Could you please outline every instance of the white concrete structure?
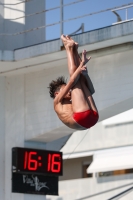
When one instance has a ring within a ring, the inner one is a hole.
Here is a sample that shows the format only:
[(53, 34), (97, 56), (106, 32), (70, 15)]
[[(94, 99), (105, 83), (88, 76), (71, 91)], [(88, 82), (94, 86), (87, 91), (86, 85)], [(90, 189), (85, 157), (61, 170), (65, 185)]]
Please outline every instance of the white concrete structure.
[[(90, 180), (92, 179), (87, 178), (83, 179), (78, 179), (67, 181), (61, 181), (60, 184), (60, 189), (61, 193), (60, 197), (48, 197), (47, 200), (72, 200), (100, 200), (105, 200), (109, 199), (122, 192), (128, 189), (133, 186), (132, 182), (133, 176), (133, 175), (128, 175), (124, 176), (124, 175), (120, 177), (119, 176), (106, 178), (102, 178), (101, 183), (96, 179)], [(132, 190), (130, 193), (128, 193), (121, 198), (120, 199), (124, 200), (128, 200), (132, 199), (133, 194)]]
[[(44, 199), (44, 197), (28, 195), (11, 194), (11, 148), (15, 146), (22, 146), (41, 148), (59, 149), (63, 146), (67, 139), (74, 131), (64, 126), (59, 120), (54, 112), (52, 105), (52, 101), (49, 96), (47, 86), (51, 80), (62, 74), (68, 77), (67, 68), (67, 62), (65, 50), (61, 52), (60, 39), (43, 43), (45, 40), (45, 28), (31, 33), (20, 34), (16, 36), (0, 36), (0, 122), (1, 126), (0, 141), (1, 146), (0, 157), (2, 161), (0, 164), (0, 195), (3, 200), (23, 200)], [(83, 49), (87, 49), (88, 53), (92, 55), (92, 59), (89, 65), (89, 73), (95, 86), (96, 92), (94, 98), (98, 107), (100, 115), (100, 121), (131, 108), (133, 105), (133, 50), (133, 21), (108, 27), (74, 36), (74, 38), (79, 44), (79, 52)], [(27, 2), (25, 6), (21, 4), (14, 10), (13, 5), (8, 5), (0, 6), (2, 16), (0, 33), (14, 33), (39, 26), (45, 23), (45, 18), (44, 14), (39, 15), (34, 19), (27, 18), (18, 20), (14, 22), (13, 18), (19, 17), (25, 14), (30, 14), (31, 10), (36, 12), (41, 9), (45, 9), (44, 1), (40, 0), (37, 4), (33, 1)], [(48, 144), (46, 143), (60, 138), (60, 140)], [(11, 0), (11, 3), (20, 2)], [(5, 4), (9, 2), (5, 1), (1, 2)], [(78, 134), (82, 135), (83, 133)]]
[[(60, 197), (49, 197), (48, 200), (59, 200), (57, 199), (66, 200), (77, 200), (82, 199), (99, 200), (109, 199), (127, 190), (133, 186), (133, 133), (133, 120), (126, 121), (127, 119), (120, 124), (120, 120), (115, 122), (111, 124), (111, 121), (118, 116), (114, 116), (113, 118), (108, 119), (108, 126), (106, 121), (106, 126), (104, 122), (99, 122), (94, 128), (90, 129), (87, 133), (75, 132), (69, 139), (66, 144), (62, 149), (64, 156), (64, 172), (63, 177), (60, 177), (59, 189), (60, 193)], [(129, 192), (118, 198), (125, 200), (132, 199), (133, 190), (129, 191)], [(88, 177), (89, 178), (83, 176), (83, 170), (85, 165), (89, 165), (88, 170), (87, 168), (88, 173), (92, 173), (92, 176)], [(130, 114), (132, 110), (126, 111), (125, 115), (127, 115), (131, 118)], [(98, 173), (103, 172), (109, 173), (107, 175), (101, 176)], [(131, 169), (130, 173), (125, 171), (128, 169)], [(116, 200), (117, 198), (112, 199)], [(117, 170), (121, 170), (120, 172)]]

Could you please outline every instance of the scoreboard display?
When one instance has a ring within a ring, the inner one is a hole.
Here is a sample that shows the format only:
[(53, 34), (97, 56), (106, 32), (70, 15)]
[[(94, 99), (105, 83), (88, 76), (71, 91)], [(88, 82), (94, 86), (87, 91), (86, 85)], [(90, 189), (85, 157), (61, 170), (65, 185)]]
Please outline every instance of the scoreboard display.
[(12, 148), (12, 192), (19, 193), (37, 194), (42, 195), (58, 195), (58, 176), (61, 176), (63, 172), (62, 159), (62, 154), (61, 152), (45, 150), (35, 149), (25, 148), (16, 147)]
[(58, 176), (62, 175), (62, 153), (60, 152), (53, 151), (49, 151), (37, 149), (19, 148), (17, 147), (12, 149), (12, 156), (13, 154), (12, 160), (13, 158), (12, 162), (13, 166), (12, 166), (16, 172), (34, 173), (41, 174), (46, 174)]

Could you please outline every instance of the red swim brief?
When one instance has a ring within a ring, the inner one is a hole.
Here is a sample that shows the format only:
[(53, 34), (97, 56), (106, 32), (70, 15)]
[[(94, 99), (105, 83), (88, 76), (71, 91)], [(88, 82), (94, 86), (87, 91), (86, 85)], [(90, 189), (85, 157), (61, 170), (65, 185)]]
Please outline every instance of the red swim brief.
[(80, 125), (85, 128), (89, 128), (93, 126), (97, 123), (99, 117), (98, 113), (92, 110), (87, 110), (87, 111), (76, 113), (73, 114), (73, 119)]

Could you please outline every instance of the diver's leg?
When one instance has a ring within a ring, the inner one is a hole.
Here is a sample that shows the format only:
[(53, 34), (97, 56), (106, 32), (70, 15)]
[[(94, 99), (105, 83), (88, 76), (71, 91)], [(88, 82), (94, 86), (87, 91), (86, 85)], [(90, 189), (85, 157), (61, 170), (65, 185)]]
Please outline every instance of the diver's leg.
[[(92, 95), (92, 91), (90, 93), (91, 88), (92, 90), (92, 85), (91, 84), (93, 83), (90, 83), (90, 79), (88, 82), (89, 77), (87, 72), (86, 74), (86, 71), (83, 71), (83, 74), (80, 75), (80, 83), (83, 91), (88, 103), (90, 109), (91, 109), (98, 113), (98, 111), (93, 98)], [(81, 59), (78, 53), (77, 48), (78, 46), (76, 45), (74, 49), (74, 55), (76, 64), (78, 67), (81, 62)], [(91, 57), (87, 58), (86, 57), (86, 52), (85, 49), (82, 53), (82, 59), (84, 62), (88, 62)]]
[[(67, 51), (66, 45), (69, 40), (70, 43), (70, 41), (74, 43), (75, 44), (73, 48), (74, 54), (73, 53), (75, 66), (74, 68), (69, 67), (69, 72), (70, 76), (73, 74), (76, 69), (76, 65), (78, 67), (80, 64), (81, 63), (81, 59), (78, 53), (78, 43), (75, 42), (72, 38), (67, 35), (67, 36), (62, 35), (61, 38), (63, 41), (64, 45)], [(88, 73), (87, 69), (86, 71), (83, 71), (83, 75), (84, 75), (86, 82), (85, 80), (86, 85), (88, 88), (91, 94), (91, 95), (95, 93), (95, 90), (91, 80), (88, 74)], [(91, 58), (92, 57), (87, 58), (86, 55), (86, 51), (85, 49), (82, 53), (82, 61), (84, 61), (85, 65)], [(71, 67), (71, 64), (70, 65)]]
[(90, 109), (98, 113), (98, 111), (95, 103), (90, 91), (89, 90), (86, 84), (86, 81), (84, 76), (82, 74), (80, 77), (80, 81), (82, 88), (84, 92), (84, 94), (88, 102)]
[(73, 51), (75, 44), (73, 40), (69, 39), (69, 37), (62, 35), (61, 38), (64, 44), (66, 50), (68, 62), (68, 69), (70, 77), (73, 73), (74, 73), (77, 68), (74, 57), (74, 51)]
[[(88, 74), (88, 70), (85, 71), (84, 70), (82, 74), (84, 75), (86, 82), (85, 80), (86, 85), (91, 93), (91, 95), (95, 93), (95, 89), (94, 88), (91, 80)], [(78, 49), (76, 48), (74, 48), (74, 51), (75, 59), (78, 64), (78, 67), (81, 61), (81, 59), (78, 53)], [(86, 50), (84, 50), (82, 54), (82, 60), (84, 60), (85, 64), (91, 59), (91, 57), (87, 58), (86, 55)]]
[[(90, 108), (84, 93), (80, 82), (80, 74), (78, 78), (77, 76), (77, 80), (76, 83), (72, 88), (71, 94), (72, 100), (72, 106), (74, 114), (76, 112), (82, 112), (87, 110), (90, 109)], [(77, 68), (76, 63), (75, 65), (74, 54), (74, 50), (73, 52), (74, 45), (74, 41), (69, 39), (69, 37), (61, 36), (61, 40), (62, 39), (66, 49), (68, 61), (68, 68), (70, 76), (74, 73)]]

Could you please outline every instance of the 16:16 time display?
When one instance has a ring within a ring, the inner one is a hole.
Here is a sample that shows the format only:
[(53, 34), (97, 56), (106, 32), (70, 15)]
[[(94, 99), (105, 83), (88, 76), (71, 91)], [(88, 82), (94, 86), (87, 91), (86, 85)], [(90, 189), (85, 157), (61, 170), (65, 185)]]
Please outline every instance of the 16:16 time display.
[[(41, 156), (37, 156), (37, 152), (33, 151), (29, 152), (26, 151), (24, 157), (24, 170), (28, 169), (27, 170), (35, 171), (40, 167), (42, 167), (43, 163), (42, 161), (42, 157)], [(49, 172), (49, 171), (57, 173), (60, 172), (61, 167), (60, 156), (59, 154), (50, 154), (50, 152), (47, 156), (47, 172)]]
[(31, 172), (45, 174), (53, 174), (58, 175), (56, 176), (62, 175), (62, 153), (60, 152), (51, 151), (41, 150), (35, 149), (21, 148), (20, 148), (17, 147), (12, 149), (16, 152), (13, 154), (16, 158), (15, 160), (16, 166), (15, 165), (17, 172)]

